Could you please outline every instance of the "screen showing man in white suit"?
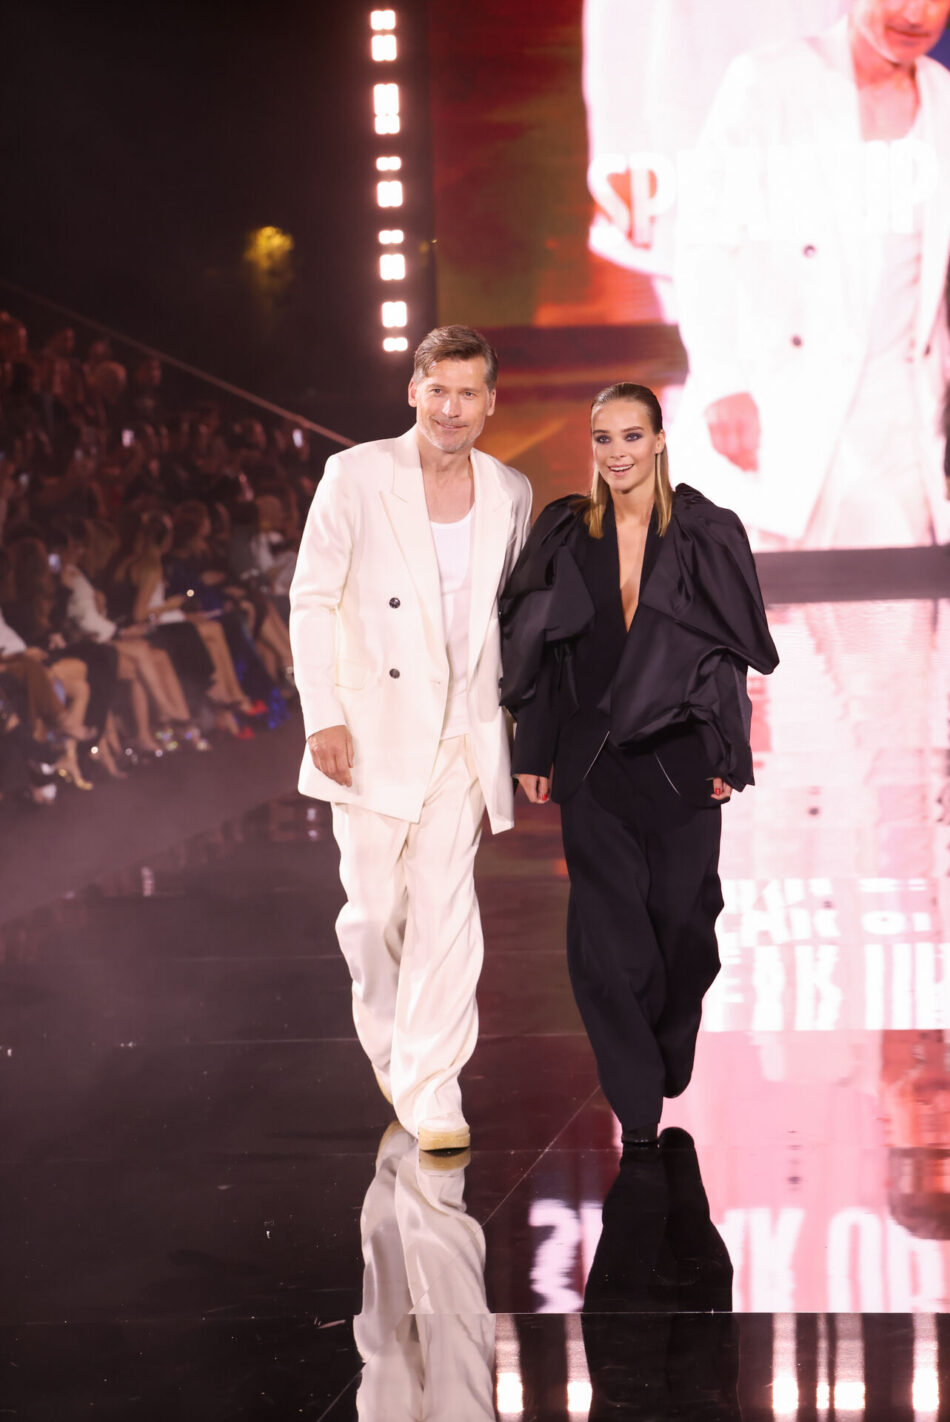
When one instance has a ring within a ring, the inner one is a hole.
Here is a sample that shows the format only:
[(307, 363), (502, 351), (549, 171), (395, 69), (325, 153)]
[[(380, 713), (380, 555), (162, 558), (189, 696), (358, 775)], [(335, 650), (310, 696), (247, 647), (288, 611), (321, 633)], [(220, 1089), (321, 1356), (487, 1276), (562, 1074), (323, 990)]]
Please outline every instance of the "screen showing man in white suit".
[(848, 9), (848, 0), (731, 0), (712, 9), (708, 0), (585, 0), (583, 12), (583, 83), (589, 145), (588, 188), (596, 203), (589, 228), (589, 250), (611, 262), (650, 276), (663, 321), (677, 320), (673, 279), (677, 154), (695, 147), (713, 99), (730, 62), (740, 54), (814, 34), (834, 23)]
[(743, 55), (732, 63), (715, 97), (699, 147), (680, 171), (676, 289), (679, 321), (691, 368), (672, 434), (682, 470), (710, 497), (737, 510), (760, 548), (814, 548), (913, 545), (950, 539), (942, 409), (950, 367), (946, 291), (950, 228), (950, 71), (926, 55), (944, 35), (950, 0), (854, 0), (847, 17), (818, 36)]
[(394, 1105), (399, 1120), (425, 1150), (461, 1150), (470, 1144), (457, 1076), (476, 1046), (476, 988), (484, 951), (473, 874), (484, 811), (495, 833), (514, 824), (509, 725), (498, 699), (501, 668), (497, 599), (528, 533), (532, 490), (523, 475), (473, 447), (495, 405), (497, 356), (485, 339), (468, 327), (448, 326), (431, 331), (416, 350), (409, 397), (417, 423), (403, 436), (356, 446), (329, 458), (306, 523), (291, 592), (291, 641), (307, 739), (299, 786), (302, 793), (331, 802), (346, 903), (336, 923), (338, 938), (352, 976), (354, 1024), (382, 1092)]

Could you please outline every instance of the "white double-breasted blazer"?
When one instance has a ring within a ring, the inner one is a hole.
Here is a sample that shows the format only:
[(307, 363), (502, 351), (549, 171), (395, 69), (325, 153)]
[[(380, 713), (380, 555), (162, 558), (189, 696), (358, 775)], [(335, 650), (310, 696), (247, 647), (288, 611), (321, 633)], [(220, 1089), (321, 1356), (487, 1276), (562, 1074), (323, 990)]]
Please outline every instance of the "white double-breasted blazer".
[[(787, 538), (800, 539), (812, 514), (866, 361), (884, 272), (885, 237), (910, 215), (919, 226), (921, 242), (914, 337), (906, 356), (915, 394), (930, 509), (938, 539), (950, 537), (950, 510), (943, 473), (942, 401), (950, 367), (946, 291), (950, 228), (950, 72), (929, 57), (916, 62), (920, 111), (910, 141), (862, 143), (858, 94), (845, 19), (820, 36), (736, 58), (722, 82), (704, 131), (692, 193), (681, 195), (676, 281), (677, 303), (690, 372), (670, 435), (674, 473), (738, 512), (746, 523)], [(744, 390), (752, 394), (760, 411), (763, 432), (759, 473), (745, 473), (713, 451), (703, 411), (715, 400)]]
[[(290, 636), (306, 734), (345, 723), (354, 739), (353, 787), (342, 787), (320, 773), (305, 750), (299, 781), (299, 791), (315, 798), (353, 804), (407, 821), (417, 821), (435, 762), (446, 710), (449, 682), (438, 563), (428, 515), (415, 428), (402, 436), (360, 445), (330, 456), (307, 517), (291, 591)], [(510, 723), (498, 700), (502, 664), (496, 601), (528, 533), (532, 492), (526, 477), (486, 454), (473, 449), (474, 513), (472, 545), (467, 702), (472, 755), (494, 832), (513, 825), (513, 788), (510, 769)]]

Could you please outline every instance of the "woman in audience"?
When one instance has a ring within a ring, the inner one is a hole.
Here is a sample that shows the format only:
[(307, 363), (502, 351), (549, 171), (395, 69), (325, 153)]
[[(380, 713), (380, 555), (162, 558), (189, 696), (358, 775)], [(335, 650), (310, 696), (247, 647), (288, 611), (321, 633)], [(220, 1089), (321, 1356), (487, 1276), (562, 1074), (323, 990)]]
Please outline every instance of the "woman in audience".
[[(240, 585), (240, 581), (229, 574), (227, 553), (217, 547), (213, 538), (212, 520), (206, 505), (194, 500), (181, 504), (175, 513), (175, 547), (169, 570), (169, 586), (172, 591), (193, 590), (201, 609), (222, 612), (221, 621), (245, 690), (268, 704), (291, 661), (289, 633), (264, 589)], [(253, 649), (248, 644), (248, 630), (253, 638)]]
[(130, 552), (119, 559), (114, 572), (113, 587), (124, 592), (127, 614), (134, 623), (148, 623), (150, 635), (168, 650), (184, 686), (192, 698), (206, 696), (214, 708), (217, 728), (245, 740), (254, 733), (236, 721), (235, 711), (251, 717), (258, 711), (241, 688), (222, 628), (211, 614), (184, 611), (193, 601), (194, 591), (167, 595), (164, 563), (172, 544), (172, 521), (164, 512), (139, 515), (138, 529), (133, 533)]
[(2, 609), (15, 606), (12, 565), (6, 554), (0, 551), (0, 670), (21, 688), (30, 736), (35, 743), (48, 746), (48, 761), (63, 780), (83, 788), (91, 788), (82, 775), (78, 762), (77, 743), (91, 739), (92, 733), (84, 722), (91, 695), (85, 662), (58, 648), (48, 651), (38, 645), (31, 646), (6, 619)]
[[(179, 738), (197, 749), (211, 749), (191, 718), (181, 685), (166, 653), (150, 645), (143, 628), (133, 624), (122, 628), (105, 614), (105, 598), (88, 577), (82, 562), (88, 551), (90, 523), (76, 519), (57, 528), (51, 536), (51, 546), (58, 551), (62, 563), (60, 579), (67, 592), (65, 619), (76, 637), (114, 645), (118, 654), (118, 678), (129, 694), (134, 728), (131, 744), (138, 755), (158, 757), (176, 745)], [(104, 759), (109, 768), (110, 755), (121, 749), (112, 726)], [(153, 732), (150, 708), (154, 708), (156, 724)]]

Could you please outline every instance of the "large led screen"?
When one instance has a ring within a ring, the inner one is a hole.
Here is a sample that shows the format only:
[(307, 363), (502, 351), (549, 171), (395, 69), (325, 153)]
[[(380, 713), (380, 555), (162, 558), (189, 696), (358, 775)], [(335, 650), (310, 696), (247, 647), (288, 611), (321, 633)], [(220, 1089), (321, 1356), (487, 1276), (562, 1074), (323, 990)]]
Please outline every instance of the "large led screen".
[(947, 68), (947, 0), (522, 0), (483, 0), (475, 7), (429, 7), (439, 319), (477, 324), (495, 337), (505, 357), (498, 415), (490, 435), (496, 451), (528, 472), (542, 498), (588, 484), (587, 401), (602, 385), (619, 378), (645, 380), (662, 395), (673, 475), (740, 513), (758, 550), (916, 545), (950, 540), (944, 425), (950, 358), (947, 319), (947, 269), (950, 246), (950, 73)]

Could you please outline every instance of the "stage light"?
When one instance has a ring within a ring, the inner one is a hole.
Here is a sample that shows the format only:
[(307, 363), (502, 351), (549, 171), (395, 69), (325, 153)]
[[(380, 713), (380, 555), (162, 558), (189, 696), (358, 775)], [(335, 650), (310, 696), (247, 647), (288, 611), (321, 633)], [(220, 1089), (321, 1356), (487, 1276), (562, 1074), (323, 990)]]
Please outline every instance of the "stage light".
[(778, 1375), (773, 1379), (772, 1390), (772, 1402), (774, 1417), (796, 1417), (799, 1409), (799, 1392), (797, 1380), (793, 1377), (786, 1375)]
[(592, 1386), (589, 1380), (579, 1378), (569, 1380), (567, 1384), (567, 1400), (568, 1412), (572, 1415), (587, 1419), (592, 1403)]
[(372, 59), (377, 62), (385, 62), (394, 61), (397, 57), (397, 43), (395, 34), (388, 33), (386, 34), (373, 34), (371, 42), (371, 49)]
[(499, 1372), (496, 1381), (496, 1401), (498, 1412), (503, 1416), (520, 1416), (524, 1407), (523, 1387), (521, 1378), (517, 1373), (505, 1372)]
[(399, 85), (394, 83), (374, 85), (373, 91), (376, 132), (381, 135), (398, 133), (400, 129), (399, 110), (400, 106)]
[(245, 260), (251, 263), (262, 273), (271, 273), (285, 265), (289, 260), (294, 249), (294, 239), (275, 225), (266, 225), (251, 232), (248, 236), (244, 253)]
[(400, 180), (385, 180), (377, 183), (377, 199), (379, 207), (400, 207), (403, 203), (403, 186)]
[[(373, 97), (375, 130), (378, 135), (395, 135), (401, 132), (399, 84), (394, 83), (373, 84)], [(394, 9), (370, 11), (372, 60), (379, 62), (395, 61), (399, 52), (396, 34), (397, 14)], [(384, 282), (406, 281), (409, 275), (409, 264), (403, 252), (383, 251), (379, 260), (379, 279)], [(401, 179), (389, 178), (376, 183), (377, 208), (401, 208), (404, 203), (404, 187)], [(407, 327), (409, 322), (407, 303), (403, 301), (383, 301), (379, 310), (382, 328), (398, 329)], [(375, 170), (381, 174), (401, 173), (404, 157), (391, 151), (375, 156)], [(382, 248), (400, 247), (407, 238), (402, 228), (378, 229), (378, 243)], [(399, 353), (409, 350), (409, 338), (404, 335), (384, 335), (381, 348), (388, 353)]]
[(407, 305), (405, 301), (388, 301), (382, 303), (381, 312), (381, 320), (384, 327), (391, 328), (405, 327), (408, 322)]
[(939, 1375), (933, 1367), (916, 1371), (913, 1376), (912, 1391), (912, 1401), (915, 1412), (921, 1413), (926, 1412), (935, 1414), (939, 1411), (940, 1403)]

